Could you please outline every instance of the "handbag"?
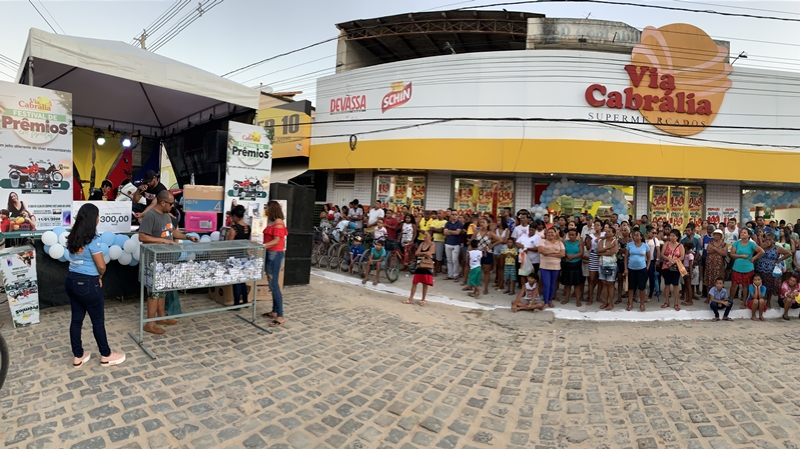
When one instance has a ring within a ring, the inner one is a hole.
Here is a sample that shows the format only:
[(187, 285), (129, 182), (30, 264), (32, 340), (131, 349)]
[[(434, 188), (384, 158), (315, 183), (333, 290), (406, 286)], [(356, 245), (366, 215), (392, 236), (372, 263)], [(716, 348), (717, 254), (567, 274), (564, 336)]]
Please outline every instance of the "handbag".
[[(432, 259), (421, 256), (417, 258), (417, 265), (419, 268), (432, 270), (434, 267), (434, 262)], [(426, 251), (430, 249), (430, 247), (428, 247)]]
[(688, 272), (685, 266), (681, 263), (678, 263), (672, 266), (677, 266), (677, 268), (682, 278), (688, 275)]

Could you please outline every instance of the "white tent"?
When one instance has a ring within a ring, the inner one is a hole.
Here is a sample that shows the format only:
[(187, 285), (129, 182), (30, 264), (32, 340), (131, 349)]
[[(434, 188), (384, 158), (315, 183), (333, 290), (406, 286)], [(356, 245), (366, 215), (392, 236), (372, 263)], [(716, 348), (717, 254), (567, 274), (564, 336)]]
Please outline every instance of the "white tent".
[[(260, 92), (216, 75), (119, 41), (110, 41), (53, 34), (31, 28), (17, 79), (19, 83), (73, 93), (73, 114), (76, 126), (88, 126), (132, 132), (137, 131), (146, 136), (162, 136), (166, 133), (186, 129), (193, 125), (258, 108)], [(29, 65), (32, 61), (33, 74), (31, 83)]]

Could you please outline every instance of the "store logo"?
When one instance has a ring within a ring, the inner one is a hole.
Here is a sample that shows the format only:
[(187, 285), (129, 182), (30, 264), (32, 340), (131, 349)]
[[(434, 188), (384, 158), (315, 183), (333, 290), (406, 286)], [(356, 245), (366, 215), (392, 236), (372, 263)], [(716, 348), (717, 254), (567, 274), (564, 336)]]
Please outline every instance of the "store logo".
[(244, 134), (242, 138), (243, 141), (250, 141), (255, 142), (257, 143), (261, 141), (261, 137), (260, 133), (256, 132), (254, 132), (250, 134)]
[(702, 29), (686, 24), (672, 24), (656, 29), (650, 26), (643, 30), (640, 43), (633, 48), (631, 59), (632, 63), (624, 67), (632, 86), (621, 91), (610, 91), (605, 85), (593, 84), (586, 89), (585, 98), (588, 104), (595, 107), (638, 110), (648, 123), (667, 133), (680, 136), (696, 135), (712, 123), (720, 108), (726, 92), (732, 84), (728, 77), (733, 67), (724, 60), (728, 57), (728, 49), (718, 45)]
[(391, 84), (392, 91), (384, 96), (381, 103), (382, 113), (384, 113), (388, 110), (401, 106), (409, 101), (412, 95), (412, 83), (410, 82), (405, 85), (401, 82), (396, 82)]
[(20, 100), (18, 104), (20, 108), (29, 109), (45, 112), (50, 112), (52, 108), (52, 103), (47, 97), (41, 96), (35, 99), (29, 99), (28, 101)]
[(366, 112), (367, 106), (367, 102), (366, 95), (345, 95), (347, 96), (330, 99), (330, 113), (335, 114), (355, 112)]

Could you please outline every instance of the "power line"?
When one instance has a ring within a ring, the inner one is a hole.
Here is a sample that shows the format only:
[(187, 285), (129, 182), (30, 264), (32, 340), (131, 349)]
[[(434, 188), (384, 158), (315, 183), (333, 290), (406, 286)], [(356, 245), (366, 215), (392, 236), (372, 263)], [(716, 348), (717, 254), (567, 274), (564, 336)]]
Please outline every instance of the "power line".
[(240, 73), (251, 69), (266, 62), (311, 48), (315, 47), (328, 42), (334, 41), (339, 39), (339, 36), (335, 36), (335, 37), (327, 39), (293, 50), (276, 55), (256, 62), (231, 71), (220, 76), (224, 77), (228, 77), (228, 76), (236, 73)]
[(206, 2), (198, 5), (198, 8), (194, 9), (192, 13), (188, 14), (179, 22), (167, 31), (160, 37), (156, 41), (153, 45), (150, 50), (154, 52), (164, 46), (185, 29), (204, 14), (223, 2), (225, 0), (206, 0)]
[(723, 5), (716, 3), (709, 3), (693, 1), (679, 0), (672, 0), (672, 1), (681, 3), (702, 5), (706, 5), (719, 7), (723, 7), (733, 9), (738, 9), (756, 11), (776, 13), (794, 15), (800, 15), (800, 13), (779, 10), (775, 10), (755, 8), (739, 6), (729, 5), (730, 4)]
[(144, 41), (168, 23), (190, 3), (190, 0), (177, 0), (172, 6), (163, 13), (144, 29), (142, 33), (138, 38), (134, 37), (131, 42), (132, 45), (138, 42), (143, 48), (147, 47)]
[(45, 17), (39, 10), (33, 2), (32, 0), (28, 0), (31, 5), (45, 22), (50, 27), (54, 34), (58, 34), (57, 32)]
[(46, 7), (42, 1), (40, 0), (39, 1), (39, 2), (42, 7), (52, 19), (56, 24), (60, 30), (61, 30), (62, 34), (66, 34), (63, 29), (52, 14)]
[(554, 2), (563, 3), (588, 3), (638, 7), (665, 10), (696, 13), (711, 14), (732, 17), (738, 17), (759, 19), (794, 22), (800, 22), (800, 19), (771, 16), (765, 16), (752, 14), (725, 12), (713, 10), (701, 10), (679, 7), (674, 7), (659, 5), (642, 4), (636, 3), (607, 0), (527, 0), (525, 1), (506, 2), (460, 8), (460, 10), (466, 10), (502, 6), (508, 6), (524, 4), (545, 3), (550, 3)]

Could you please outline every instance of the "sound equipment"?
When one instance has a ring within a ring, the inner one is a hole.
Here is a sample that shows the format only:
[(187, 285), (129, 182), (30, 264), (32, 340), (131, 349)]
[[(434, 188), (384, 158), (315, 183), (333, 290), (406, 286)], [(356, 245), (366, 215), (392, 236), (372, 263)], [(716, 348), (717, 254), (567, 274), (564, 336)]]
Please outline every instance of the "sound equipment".
[(301, 233), (306, 234), (313, 233), (314, 220), (315, 200), (316, 194), (315, 190), (297, 186), (279, 183), (270, 184), (270, 200), (282, 199), (287, 201), (287, 209), (286, 214), (288, 223), (287, 228), (290, 235), (294, 233)]
[(228, 135), (227, 131), (221, 131), (217, 130), (206, 133), (205, 137), (203, 150), (206, 163), (225, 163), (227, 158), (227, 147)]
[(306, 258), (298, 259), (293, 258), (291, 259), (287, 258), (285, 261), (284, 272), (284, 286), (297, 285), (306, 285), (310, 283), (311, 260), (310, 256)]
[(289, 233), (289, 234), (286, 240), (286, 259), (293, 258), (291, 259), (300, 258), (310, 258), (313, 247), (313, 241), (314, 233), (307, 234), (297, 233)]

